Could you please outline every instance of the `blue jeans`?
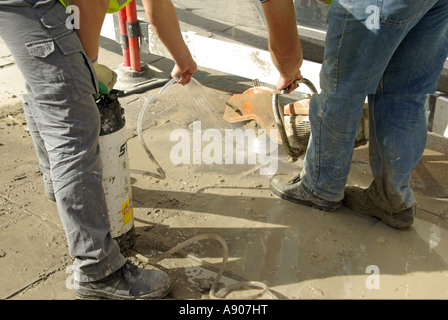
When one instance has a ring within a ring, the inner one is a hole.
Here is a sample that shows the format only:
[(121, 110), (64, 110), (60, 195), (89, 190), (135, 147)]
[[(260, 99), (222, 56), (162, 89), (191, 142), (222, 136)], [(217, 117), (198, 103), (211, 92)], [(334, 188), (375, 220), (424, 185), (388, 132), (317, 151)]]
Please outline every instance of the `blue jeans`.
[(412, 172), (420, 160), (426, 145), (427, 133), (425, 103), (427, 95), (434, 92), (448, 52), (448, 0), (333, 0), (327, 17), (329, 25), (326, 39), (324, 59), (320, 75), (322, 93), (313, 96), (310, 105), (311, 136), (305, 158), (301, 178), (303, 184), (318, 197), (328, 201), (338, 201), (342, 199), (353, 153), (356, 132), (366, 96), (369, 102), (369, 143), (370, 163), (374, 178), (392, 210), (398, 210), (415, 205), (415, 199), (409, 184)]
[(97, 88), (97, 80), (91, 64), (85, 53), (76, 31), (65, 26), (66, 13), (64, 7), (56, 0), (45, 0), (33, 5), (24, 1), (22, 6), (0, 6), (0, 35), (10, 50), (26, 82), (28, 92), (23, 98), (25, 115), (36, 149), (40, 168), (47, 182), (51, 179), (59, 214), (67, 236), (69, 252), (74, 258), (75, 281), (92, 281), (101, 279), (120, 268), (127, 261), (120, 253), (120, 248), (110, 235), (110, 227), (102, 183), (102, 167), (99, 150), (100, 115), (93, 96)]

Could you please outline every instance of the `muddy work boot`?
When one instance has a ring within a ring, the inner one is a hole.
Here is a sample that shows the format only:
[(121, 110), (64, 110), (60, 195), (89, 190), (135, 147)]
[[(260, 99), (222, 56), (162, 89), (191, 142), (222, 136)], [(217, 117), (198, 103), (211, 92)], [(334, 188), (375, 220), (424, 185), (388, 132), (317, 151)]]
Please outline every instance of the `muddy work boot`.
[(123, 267), (107, 277), (98, 281), (90, 282), (79, 282), (75, 281), (74, 285), (74, 289), (77, 296), (83, 299), (160, 299), (167, 295), (170, 291), (171, 287), (171, 283), (167, 274), (160, 270), (152, 270), (142, 269), (128, 262)]
[(354, 211), (365, 215), (374, 217), (379, 219), (386, 224), (394, 228), (400, 229), (408, 227), (412, 225), (415, 212), (415, 206), (414, 206), (400, 210), (393, 210), (386, 204), (386, 200), (380, 196), (377, 190), (375, 181), (366, 189), (355, 187), (346, 187), (344, 194), (343, 205)]
[(321, 199), (314, 195), (303, 186), (301, 184), (300, 176), (297, 176), (291, 179), (284, 175), (276, 175), (271, 179), (270, 184), (270, 189), (274, 194), (283, 199), (295, 203), (310, 206), (317, 209), (325, 211), (333, 211), (337, 210), (340, 206), (342, 202), (332, 202)]

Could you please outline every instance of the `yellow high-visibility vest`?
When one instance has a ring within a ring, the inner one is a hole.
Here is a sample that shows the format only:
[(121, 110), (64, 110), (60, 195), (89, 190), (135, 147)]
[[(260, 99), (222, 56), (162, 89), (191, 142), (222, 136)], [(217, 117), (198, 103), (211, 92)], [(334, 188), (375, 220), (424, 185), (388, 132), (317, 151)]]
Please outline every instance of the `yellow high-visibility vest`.
[[(107, 13), (113, 13), (118, 11), (125, 7), (128, 3), (132, 1), (133, 0), (110, 0), (109, 9), (108, 7)], [(72, 1), (70, 0), (60, 0), (61, 3), (66, 7), (71, 4)]]

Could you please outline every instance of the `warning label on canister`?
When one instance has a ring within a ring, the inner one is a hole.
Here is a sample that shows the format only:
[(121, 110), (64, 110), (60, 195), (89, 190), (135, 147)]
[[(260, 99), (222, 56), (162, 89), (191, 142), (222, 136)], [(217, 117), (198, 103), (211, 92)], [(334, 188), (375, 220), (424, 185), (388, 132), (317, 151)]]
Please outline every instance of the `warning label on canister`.
[(126, 202), (121, 205), (122, 209), (123, 225), (125, 225), (131, 221), (133, 217), (133, 213), (132, 196), (126, 201)]

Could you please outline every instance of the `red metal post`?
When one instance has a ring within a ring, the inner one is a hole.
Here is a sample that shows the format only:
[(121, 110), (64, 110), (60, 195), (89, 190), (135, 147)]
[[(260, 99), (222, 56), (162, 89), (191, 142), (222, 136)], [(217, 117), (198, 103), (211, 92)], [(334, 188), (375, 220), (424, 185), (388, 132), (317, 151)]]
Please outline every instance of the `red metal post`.
[[(130, 36), (130, 32), (128, 32), (129, 48), (130, 52), (130, 56), (131, 70), (134, 70), (141, 73), (140, 53), (139, 42), (139, 36)], [(130, 3), (126, 5), (126, 14), (128, 26), (134, 26), (137, 22), (137, 16), (136, 5), (135, 0), (130, 2)], [(135, 35), (132, 32), (131, 35)]]
[(130, 67), (130, 60), (129, 43), (127, 34), (126, 19), (126, 7), (123, 8), (123, 9), (118, 12), (119, 21), (120, 33), (121, 37), (120, 42), (121, 40), (123, 59), (124, 59), (123, 66), (126, 67)]

